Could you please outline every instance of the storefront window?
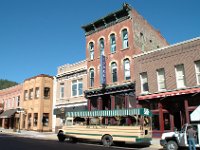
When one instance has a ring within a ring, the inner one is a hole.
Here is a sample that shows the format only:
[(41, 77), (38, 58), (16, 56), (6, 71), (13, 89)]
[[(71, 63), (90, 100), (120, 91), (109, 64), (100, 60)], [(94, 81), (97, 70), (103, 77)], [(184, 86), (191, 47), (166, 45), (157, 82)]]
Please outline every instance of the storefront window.
[(33, 123), (34, 121), (34, 126), (37, 126), (38, 118), (38, 113), (34, 113), (34, 119)]
[(115, 98), (115, 109), (124, 109), (125, 107), (125, 95), (116, 95)]
[(170, 130), (170, 115), (168, 113), (164, 113), (163, 115), (164, 119), (164, 130)]
[(152, 121), (152, 126), (153, 130), (160, 130), (159, 116), (159, 114), (153, 114)]
[(49, 124), (49, 114), (48, 113), (44, 113), (43, 116), (42, 120), (43, 126), (48, 126)]

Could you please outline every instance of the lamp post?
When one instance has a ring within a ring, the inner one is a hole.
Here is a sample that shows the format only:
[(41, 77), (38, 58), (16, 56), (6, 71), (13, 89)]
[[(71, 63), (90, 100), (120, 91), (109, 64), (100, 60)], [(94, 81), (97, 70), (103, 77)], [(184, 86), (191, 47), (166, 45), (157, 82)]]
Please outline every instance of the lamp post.
[(20, 123), (21, 113), (25, 112), (24, 111), (24, 109), (22, 108), (17, 108), (17, 113), (19, 113), (19, 116), (18, 129), (19, 134), (21, 132), (20, 129)]

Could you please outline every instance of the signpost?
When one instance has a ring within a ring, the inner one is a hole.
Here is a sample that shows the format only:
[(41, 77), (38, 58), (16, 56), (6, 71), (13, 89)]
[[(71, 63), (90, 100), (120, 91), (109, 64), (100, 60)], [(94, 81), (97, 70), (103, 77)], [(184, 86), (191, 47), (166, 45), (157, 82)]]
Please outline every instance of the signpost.
[(17, 108), (17, 113), (19, 113), (19, 116), (18, 129), (19, 134), (21, 132), (20, 129), (20, 123), (21, 113), (24, 113), (24, 109), (22, 108)]

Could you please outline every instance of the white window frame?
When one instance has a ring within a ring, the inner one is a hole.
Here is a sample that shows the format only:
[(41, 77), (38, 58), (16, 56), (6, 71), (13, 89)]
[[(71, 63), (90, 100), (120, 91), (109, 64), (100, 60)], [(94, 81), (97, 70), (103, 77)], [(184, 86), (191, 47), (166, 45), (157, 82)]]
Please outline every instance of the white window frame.
[[(115, 53), (116, 51), (116, 38), (114, 33), (110, 35), (110, 51), (111, 53)], [(114, 41), (113, 39), (114, 37)]]
[[(89, 44), (89, 50), (90, 56), (90, 60), (93, 60), (94, 58), (94, 44), (95, 43), (91, 42)], [(92, 46), (93, 46), (93, 47), (92, 48)]]
[(65, 88), (63, 84), (60, 84), (60, 99), (64, 99), (64, 94)]
[[(82, 96), (83, 94), (83, 80), (81, 79), (77, 79), (79, 80), (73, 80), (71, 86), (71, 96), (73, 97)], [(75, 88), (76, 92), (76, 95), (73, 95), (73, 85), (76, 85), (76, 90)], [(80, 84), (82, 84), (82, 92), (80, 95), (79, 88)]]
[[(164, 68), (161, 68), (157, 70), (157, 79), (158, 91), (165, 91), (166, 89), (165, 75), (165, 71)], [(160, 78), (161, 76), (162, 75), (158, 73), (162, 73), (161, 72), (163, 73), (163, 78)], [(164, 88), (161, 88), (161, 84), (165, 85), (164, 86)]]
[(197, 85), (200, 85), (200, 60), (199, 60), (195, 62), (195, 71), (196, 77)]
[[(177, 89), (185, 88), (186, 86), (185, 76), (184, 65), (182, 64), (178, 64), (180, 65), (176, 65), (175, 67), (176, 81)], [(182, 71), (182, 75), (179, 75), (178, 73), (178, 69), (182, 69), (179, 71)], [(182, 83), (179, 82), (182, 81)], [(181, 85), (182, 84), (184, 85)]]
[[(124, 79), (126, 80), (130, 80), (131, 78), (130, 65), (130, 61), (129, 59), (126, 59), (122, 62), (124, 62)], [(129, 65), (127, 68), (126, 64), (128, 64)]]
[[(89, 72), (89, 85), (90, 87), (94, 87), (94, 69), (92, 67)], [(93, 77), (92, 75), (93, 72)]]
[[(141, 88), (141, 92), (142, 94), (146, 94), (149, 93), (149, 89), (148, 81), (148, 77), (147, 72), (143, 72), (141, 73), (140, 74)], [(148, 90), (144, 90), (144, 89), (143, 85), (146, 83), (147, 83), (148, 89)], [(146, 79), (146, 82), (143, 81)], [(147, 78), (144, 78), (145, 77)]]
[[(128, 39), (129, 41), (128, 34), (128, 30), (127, 29), (123, 29), (122, 32), (122, 48), (125, 49), (129, 47), (129, 44)], [(126, 30), (127, 36), (126, 38), (124, 33)]]

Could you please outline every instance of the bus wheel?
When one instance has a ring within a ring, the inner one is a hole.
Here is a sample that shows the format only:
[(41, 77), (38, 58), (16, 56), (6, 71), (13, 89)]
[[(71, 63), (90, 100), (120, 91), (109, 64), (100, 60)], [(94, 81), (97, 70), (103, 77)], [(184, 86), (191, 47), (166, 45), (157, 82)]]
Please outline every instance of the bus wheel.
[(109, 135), (104, 135), (102, 138), (102, 142), (105, 147), (108, 147), (112, 145), (113, 144), (113, 140), (111, 136)]
[(59, 131), (58, 136), (57, 134), (59, 142), (63, 142), (65, 140), (65, 136), (63, 131)]
[(167, 143), (167, 147), (166, 145), (167, 150), (178, 150), (178, 146), (176, 142), (171, 140), (172, 141), (168, 141)]
[(69, 137), (69, 142), (73, 143), (77, 143), (77, 139), (72, 137)]

